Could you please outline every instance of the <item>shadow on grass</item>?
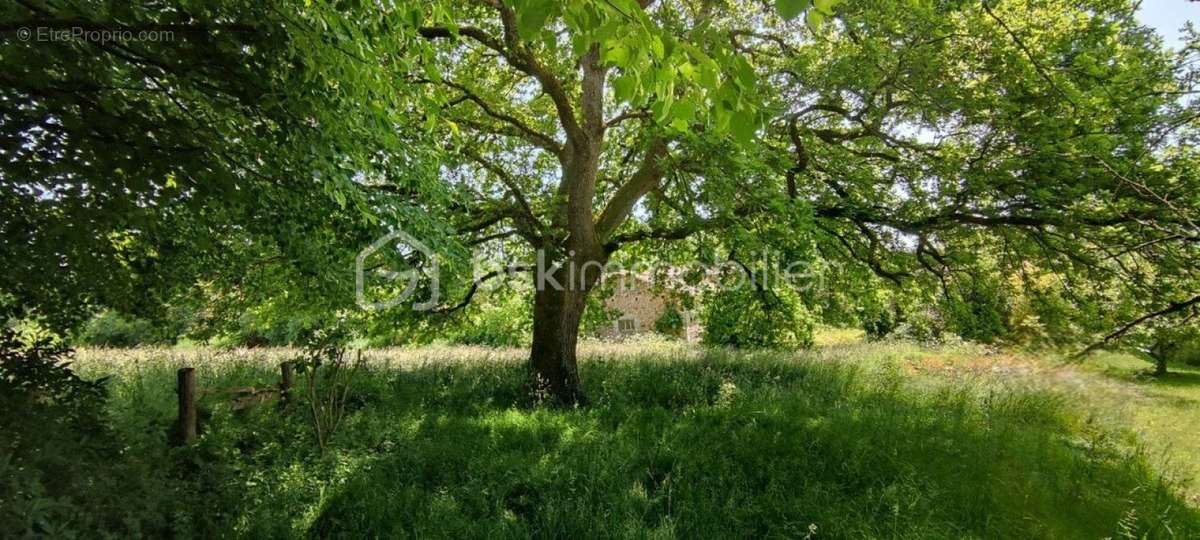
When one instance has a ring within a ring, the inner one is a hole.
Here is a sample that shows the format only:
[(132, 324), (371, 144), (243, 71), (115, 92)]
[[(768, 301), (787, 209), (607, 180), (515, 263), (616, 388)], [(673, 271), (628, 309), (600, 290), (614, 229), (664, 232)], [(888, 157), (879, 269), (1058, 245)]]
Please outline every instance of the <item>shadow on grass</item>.
[(1097, 372), (1110, 379), (1124, 383), (1136, 385), (1144, 395), (1175, 407), (1191, 408), (1200, 400), (1200, 370), (1190, 366), (1171, 366), (1165, 375), (1154, 375), (1152, 367), (1144, 367), (1140, 361), (1124, 359), (1125, 361), (1101, 367)]
[(583, 410), (556, 410), (521, 406), (522, 367), (516, 364), (421, 368), (382, 377), (364, 390), (368, 406), (351, 418), (338, 440), (353, 466), (323, 499), (306, 532), (313, 537), (720, 537), (1022, 537), (1067, 538), (1200, 536), (1200, 520), (1138, 455), (1125, 452), (1106, 434), (1087, 427), (1054, 395), (973, 383), (950, 386), (908, 383), (897, 373), (854, 369), (834, 363), (803, 363), (765, 355), (751, 358), (715, 353), (701, 360), (669, 362), (657, 359), (593, 360), (583, 365), (583, 378), (595, 405)]
[(1174, 369), (1164, 375), (1148, 379), (1156, 385), (1174, 387), (1195, 387), (1200, 388), (1200, 371), (1178, 369)]
[(1125, 382), (1144, 384), (1151, 384), (1157, 386), (1186, 388), (1191, 387), (1200, 387), (1200, 367), (1178, 362), (1173, 362), (1168, 365), (1168, 372), (1164, 375), (1154, 375), (1154, 360), (1146, 354), (1114, 354), (1110, 353), (1098, 357), (1097, 361), (1094, 365), (1096, 371), (1108, 377)]

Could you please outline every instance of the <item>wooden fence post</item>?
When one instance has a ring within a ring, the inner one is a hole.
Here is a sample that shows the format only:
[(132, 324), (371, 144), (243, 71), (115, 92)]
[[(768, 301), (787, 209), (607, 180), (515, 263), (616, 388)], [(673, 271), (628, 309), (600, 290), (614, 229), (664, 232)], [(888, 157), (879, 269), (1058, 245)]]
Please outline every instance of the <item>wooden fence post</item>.
[(285, 403), (290, 399), (290, 394), (295, 382), (295, 377), (294, 364), (290, 361), (286, 361), (281, 364), (281, 372), (280, 393), (281, 401)]
[(178, 370), (177, 377), (178, 410), (177, 429), (179, 440), (182, 444), (191, 444), (196, 440), (198, 433), (198, 417), (195, 400), (196, 394), (196, 380), (194, 368), (186, 367)]

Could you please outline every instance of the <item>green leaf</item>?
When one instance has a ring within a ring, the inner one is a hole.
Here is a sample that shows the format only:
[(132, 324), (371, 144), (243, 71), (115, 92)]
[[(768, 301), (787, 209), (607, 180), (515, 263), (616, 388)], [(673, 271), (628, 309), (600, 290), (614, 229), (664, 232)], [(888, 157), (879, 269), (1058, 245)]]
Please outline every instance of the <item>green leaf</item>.
[(613, 79), (612, 83), (613, 87), (613, 97), (619, 102), (623, 102), (632, 100), (636, 93), (638, 83), (636, 75), (632, 73), (625, 73)]
[(748, 115), (739, 112), (730, 122), (730, 129), (736, 141), (743, 145), (751, 143), (754, 139), (757, 128), (757, 123), (752, 115)]
[(780, 17), (788, 21), (794, 19), (802, 13), (810, 6), (810, 0), (776, 0), (775, 5)]
[(683, 121), (685, 125), (691, 121), (696, 111), (696, 107), (691, 101), (682, 100), (675, 103), (671, 110), (671, 115), (673, 119)]
[(825, 16), (823, 13), (817, 10), (810, 10), (806, 15), (806, 23), (809, 29), (814, 33), (819, 32), (820, 28), (824, 22)]
[(695, 76), (696, 72), (695, 66), (689, 62), (685, 60), (677, 66), (677, 70), (682, 77), (687, 80), (693, 80)]
[(657, 36), (654, 36), (650, 43), (651, 47), (651, 51), (657, 60), (662, 60), (665, 56), (665, 49), (663, 41)]
[(748, 90), (754, 88), (757, 82), (757, 76), (754, 69), (744, 57), (740, 56), (736, 59), (735, 67), (736, 71), (736, 78), (734, 79), (743, 90)]
[(604, 59), (609, 64), (621, 67), (627, 66), (629, 61), (629, 51), (625, 46), (618, 44), (605, 52)]
[(813, 2), (814, 8), (827, 15), (832, 15), (835, 7), (842, 2), (839, 0), (814, 0)]
[(670, 111), (674, 101), (673, 97), (670, 95), (660, 95), (658, 100), (651, 105), (651, 111), (654, 116), (655, 121), (661, 123), (665, 123), (669, 118)]
[(546, 26), (547, 21), (556, 15), (561, 6), (556, 0), (524, 0), (517, 3), (517, 31), (526, 40), (530, 40)]

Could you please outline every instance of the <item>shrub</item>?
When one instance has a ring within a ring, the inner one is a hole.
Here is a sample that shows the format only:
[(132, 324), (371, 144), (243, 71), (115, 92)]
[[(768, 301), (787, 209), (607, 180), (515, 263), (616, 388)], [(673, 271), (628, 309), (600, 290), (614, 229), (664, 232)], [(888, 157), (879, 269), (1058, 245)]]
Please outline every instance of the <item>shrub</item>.
[(1181, 363), (1193, 366), (1200, 366), (1200, 328), (1192, 327), (1188, 327), (1179, 329), (1176, 336), (1175, 347), (1169, 360), (1173, 362)]
[(530, 342), (532, 333), (532, 316), (531, 305), (526, 295), (511, 293), (500, 295), (492, 295), (487, 302), (466, 313), (463, 321), (449, 332), (449, 340), (453, 343), (471, 345), (480, 345), (498, 347), (513, 347), (526, 345)]
[(902, 315), (898, 307), (893, 305), (889, 308), (886, 307), (864, 317), (862, 327), (868, 339), (873, 340), (877, 340), (882, 339), (892, 334), (900, 325), (902, 321)]
[(938, 343), (944, 338), (945, 326), (941, 311), (918, 296), (895, 293), (888, 295), (867, 309), (862, 318), (862, 327), (869, 340), (899, 339), (922, 343)]
[(10, 425), (39, 425), (41, 420), (66, 424), (73, 429), (88, 431), (102, 423), (98, 414), (102, 411), (105, 397), (103, 381), (84, 381), (70, 369), (67, 360), (71, 351), (61, 345), (54, 345), (50, 340), (40, 340), (28, 345), (23, 344), (12, 331), (5, 329), (0, 334), (0, 404), (0, 418)]
[(4, 442), (0, 446), (0, 522), (5, 524), (0, 534), (15, 537), (93, 537), (101, 533), (116, 536), (166, 536), (177, 494), (159, 492), (147, 463), (128, 457), (127, 446), (110, 426), (105, 409), (107, 398), (104, 380), (84, 381), (69, 366), (70, 351), (45, 339), (26, 345), (7, 329), (0, 336), (0, 429)]
[(934, 344), (943, 342), (947, 338), (946, 324), (943, 319), (940, 311), (934, 308), (914, 308), (904, 316), (903, 320), (899, 323), (889, 337), (897, 339), (903, 339), (919, 343)]
[(942, 312), (947, 329), (967, 340), (989, 343), (1008, 337), (1010, 333), (1009, 318), (1011, 310), (1006, 298), (1006, 293), (1002, 281), (990, 275), (976, 274), (959, 283), (949, 298), (942, 302)]
[(655, 331), (664, 335), (677, 337), (682, 335), (684, 328), (684, 322), (683, 317), (676, 305), (672, 303), (667, 305), (661, 316), (655, 321), (654, 326)]
[(115, 311), (107, 310), (97, 315), (86, 324), (75, 340), (79, 344), (84, 345), (108, 347), (128, 347), (167, 343), (173, 341), (148, 320), (123, 316)]
[(791, 290), (765, 290), (761, 292), (749, 287), (724, 288), (709, 295), (705, 302), (702, 317), (705, 332), (704, 341), (708, 344), (747, 349), (786, 349), (805, 348), (811, 346), (815, 320)]
[(1200, 367), (1200, 340), (1194, 340), (1183, 345), (1179, 353), (1178, 359), (1189, 366)]
[(580, 334), (585, 335), (595, 335), (600, 334), (612, 328), (613, 324), (621, 314), (621, 310), (608, 308), (606, 303), (615, 292), (610, 283), (602, 283), (588, 296), (580, 327)]
[(325, 453), (333, 436), (337, 431), (346, 415), (348, 402), (356, 380), (364, 364), (360, 349), (354, 362), (347, 360), (345, 345), (349, 338), (348, 334), (340, 328), (319, 330), (306, 343), (304, 357), (294, 363), (305, 379), (305, 389), (311, 412), (311, 422), (320, 452)]

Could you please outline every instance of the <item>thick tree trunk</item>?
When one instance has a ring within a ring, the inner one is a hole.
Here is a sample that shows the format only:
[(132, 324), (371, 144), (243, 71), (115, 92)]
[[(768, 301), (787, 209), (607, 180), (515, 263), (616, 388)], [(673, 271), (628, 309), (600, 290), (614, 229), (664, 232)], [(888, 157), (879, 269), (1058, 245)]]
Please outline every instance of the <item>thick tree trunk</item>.
[(1166, 375), (1168, 371), (1168, 358), (1173, 348), (1172, 343), (1163, 336), (1159, 335), (1155, 339), (1148, 352), (1155, 362), (1155, 366), (1152, 375), (1156, 377), (1162, 377)]
[[(564, 234), (556, 239), (561, 244), (538, 246), (538, 267), (535, 273), (535, 297), (533, 315), (533, 340), (530, 358), (529, 384), (532, 395), (562, 406), (580, 405), (585, 402), (577, 366), (576, 349), (579, 331), (589, 292), (600, 279), (608, 254), (602, 246), (602, 237), (611, 231), (597, 231), (596, 218), (593, 213), (604, 130), (603, 107), (605, 68), (599, 60), (599, 47), (594, 45), (580, 62), (583, 71), (579, 109), (583, 120), (579, 123), (568, 106), (559, 111), (568, 140), (560, 160), (562, 172), (558, 203), (553, 220)], [(620, 225), (615, 214), (602, 222)], [(547, 264), (547, 258), (564, 264)]]
[(573, 250), (573, 256), (561, 264), (552, 264), (539, 257), (539, 268), (534, 278), (535, 286), (533, 313), (533, 341), (530, 355), (529, 390), (535, 399), (546, 400), (555, 405), (568, 406), (585, 404), (577, 366), (576, 349), (582, 319), (590, 292), (601, 277), (606, 258), (602, 253), (589, 256)]
[(557, 405), (573, 406), (584, 402), (577, 365), (576, 348), (580, 325), (588, 293), (583, 291), (545, 289), (535, 291), (533, 315), (533, 340), (530, 361), (530, 391), (536, 398), (545, 399)]
[(1168, 372), (1167, 358), (1165, 354), (1159, 354), (1155, 356), (1155, 368), (1153, 374), (1156, 377), (1161, 377), (1166, 376)]

